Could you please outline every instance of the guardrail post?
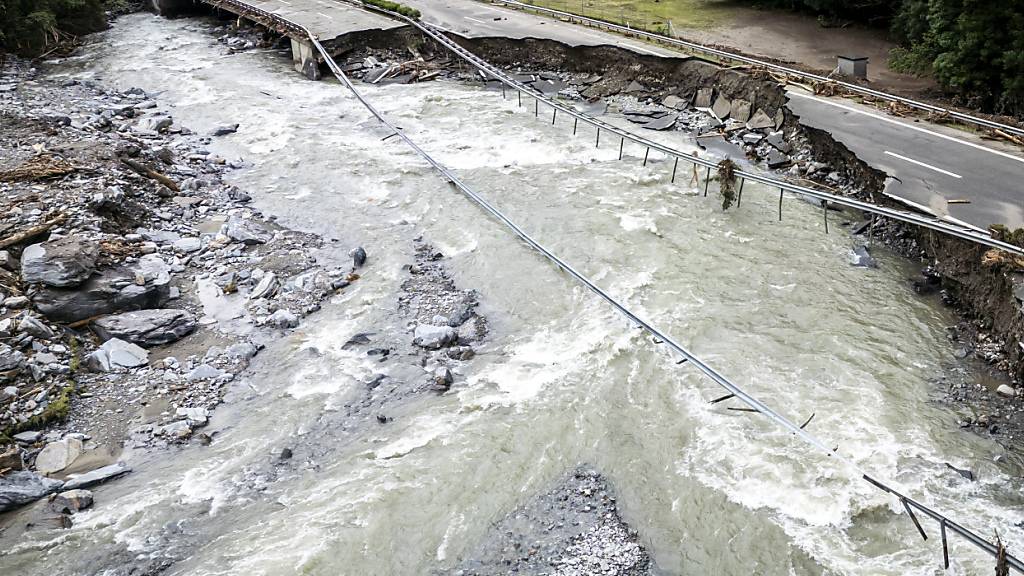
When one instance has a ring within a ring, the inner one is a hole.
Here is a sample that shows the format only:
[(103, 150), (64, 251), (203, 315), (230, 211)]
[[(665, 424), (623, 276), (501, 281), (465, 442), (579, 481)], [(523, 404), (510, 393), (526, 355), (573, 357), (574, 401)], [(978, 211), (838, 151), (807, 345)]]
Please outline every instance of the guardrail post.
[(555, 125), (556, 116), (557, 112), (557, 108), (553, 108), (552, 123), (552, 125)]
[(618, 158), (621, 162), (623, 155), (624, 137), (623, 137), (621, 138), (620, 139), (620, 145)]
[(574, 137), (577, 133), (578, 123), (578, 118), (574, 118), (573, 133)]
[(518, 100), (518, 106), (521, 107), (522, 107), (522, 94), (521, 90), (517, 90)]
[(710, 184), (711, 172), (711, 168), (712, 167), (708, 166), (706, 171), (705, 182), (704, 196), (707, 197)]
[(601, 134), (600, 127), (597, 128), (596, 138), (595, 147), (599, 147), (600, 137), (600, 132)]
[(780, 190), (778, 208), (778, 219), (780, 223), (782, 220), (782, 210), (784, 190), (781, 187)]
[(539, 99), (535, 97), (535, 117), (539, 117)]
[(827, 201), (822, 201), (823, 210), (824, 216), (824, 223), (825, 233), (827, 234), (829, 233), (828, 222), (828, 210)]
[(737, 203), (737, 208), (739, 208), (741, 204), (742, 200), (743, 190), (745, 182), (745, 181), (746, 180), (741, 178), (738, 192)]
[(674, 162), (671, 179), (671, 183), (675, 182), (676, 175), (679, 159), (680, 158), (676, 157)]

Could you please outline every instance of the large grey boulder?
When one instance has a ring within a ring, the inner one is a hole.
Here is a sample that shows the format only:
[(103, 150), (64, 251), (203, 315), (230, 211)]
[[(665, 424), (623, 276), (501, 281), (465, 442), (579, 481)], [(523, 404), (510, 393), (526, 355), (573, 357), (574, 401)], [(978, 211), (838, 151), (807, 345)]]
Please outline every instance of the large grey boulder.
[(762, 110), (758, 108), (746, 125), (749, 130), (758, 130), (772, 128), (775, 126), (775, 121)]
[(0, 477), (0, 512), (4, 512), (34, 501), (59, 490), (64, 482), (46, 478), (33, 472), (25, 471), (17, 471)]
[(29, 335), (37, 339), (50, 340), (55, 336), (53, 330), (34, 317), (25, 315), (18, 323), (18, 331)]
[(748, 101), (741, 99), (736, 99), (731, 102), (730, 118), (739, 122), (745, 123), (750, 119), (752, 112), (752, 104)]
[(130, 472), (132, 469), (122, 462), (117, 463), (75, 476), (64, 484), (64, 490), (72, 490), (90, 487)]
[(413, 343), (421, 347), (429, 349), (438, 349), (452, 344), (456, 342), (458, 338), (458, 334), (456, 330), (449, 326), (437, 326), (422, 324), (415, 327)]
[(24, 368), (25, 362), (25, 357), (21, 352), (5, 344), (0, 343), (0, 382), (3, 382), (14, 377)]
[(100, 251), (98, 242), (78, 236), (73, 235), (59, 239), (31, 245), (23, 251), (21, 263), (22, 275), (25, 282), (43, 284), (55, 287), (71, 287), (80, 285), (94, 272)]
[(712, 112), (718, 120), (724, 120), (729, 117), (732, 107), (731, 101), (719, 94), (712, 107)]
[(56, 442), (50, 442), (38, 454), (35, 461), (35, 468), (40, 473), (46, 475), (61, 471), (71, 465), (74, 461), (83, 451), (83, 442), (76, 438), (68, 437)]
[(134, 344), (115, 338), (106, 341), (99, 349), (107, 354), (109, 365), (130, 368), (136, 367), (144, 365), (148, 362), (148, 351)]
[(231, 215), (224, 227), (224, 233), (233, 240), (239, 242), (249, 245), (262, 244), (269, 242), (273, 238), (273, 234), (260, 223), (251, 219), (242, 217), (238, 215)]
[(75, 489), (62, 492), (56, 495), (49, 503), (50, 509), (57, 513), (68, 514), (78, 512), (91, 506), (94, 502), (92, 491), (81, 489)]
[(698, 108), (710, 108), (712, 104), (714, 93), (713, 88), (702, 88), (697, 91), (696, 97), (693, 105)]
[(123, 313), (104, 317), (92, 323), (93, 330), (104, 341), (115, 337), (144, 347), (162, 345), (176, 341), (195, 330), (196, 322), (192, 314), (184, 310), (172, 309), (151, 309)]
[(135, 284), (136, 271), (129, 268), (120, 267), (99, 272), (91, 277), (76, 290), (46, 287), (33, 294), (32, 299), (39, 311), (51, 320), (69, 323), (100, 315), (140, 309), (157, 308), (167, 301), (169, 294), (169, 276), (146, 281), (144, 285)]

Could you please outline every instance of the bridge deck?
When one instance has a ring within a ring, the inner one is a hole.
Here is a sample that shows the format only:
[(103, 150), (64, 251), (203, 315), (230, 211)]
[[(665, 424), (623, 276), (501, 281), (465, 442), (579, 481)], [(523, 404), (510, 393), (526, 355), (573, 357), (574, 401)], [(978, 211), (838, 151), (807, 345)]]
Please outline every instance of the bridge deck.
[[(305, 27), (320, 38), (327, 41), (349, 33), (365, 30), (386, 30), (400, 27), (404, 24), (383, 16), (363, 10), (336, 0), (243, 0), (246, 5), (277, 15), (291, 22)], [(221, 7), (231, 9), (226, 4)]]

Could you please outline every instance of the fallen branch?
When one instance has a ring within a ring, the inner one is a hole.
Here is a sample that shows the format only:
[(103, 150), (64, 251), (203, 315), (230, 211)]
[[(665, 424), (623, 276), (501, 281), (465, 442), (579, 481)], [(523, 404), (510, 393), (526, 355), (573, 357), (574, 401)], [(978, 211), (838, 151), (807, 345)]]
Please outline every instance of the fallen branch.
[(67, 325), (67, 328), (73, 329), (77, 329), (87, 325), (91, 323), (96, 320), (106, 316), (106, 314), (101, 314), (94, 316), (76, 321)]
[(47, 154), (43, 154), (30, 159), (14, 169), (0, 172), (0, 181), (15, 182), (31, 181), (59, 177), (72, 173), (77, 169), (72, 163), (62, 158)]
[(67, 218), (67, 214), (61, 213), (59, 215), (49, 220), (37, 225), (28, 228), (0, 240), (0, 249), (15, 245), (46, 232), (52, 228), (64, 222)]
[(137, 161), (121, 157), (121, 161), (138, 174), (150, 179), (156, 180), (173, 191), (178, 192), (181, 190), (175, 182), (165, 175), (144, 164)]

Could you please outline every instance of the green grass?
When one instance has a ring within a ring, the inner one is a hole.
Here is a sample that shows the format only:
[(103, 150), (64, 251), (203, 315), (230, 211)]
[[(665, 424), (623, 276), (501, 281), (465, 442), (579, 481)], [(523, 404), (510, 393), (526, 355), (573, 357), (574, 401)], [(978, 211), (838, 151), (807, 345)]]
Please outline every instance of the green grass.
[(717, 0), (520, 0), (528, 3), (655, 32), (667, 33), (669, 21), (674, 29), (693, 28), (709, 28), (728, 21), (734, 9), (733, 2)]
[(394, 12), (398, 13), (413, 19), (420, 19), (420, 12), (413, 8), (394, 2), (387, 0), (362, 0), (364, 4), (368, 4)]
[(12, 437), (17, 434), (24, 431), (41, 429), (46, 425), (53, 422), (62, 422), (66, 420), (70, 409), (71, 397), (75, 390), (74, 383), (70, 383), (59, 391), (57, 397), (53, 398), (41, 414), (32, 417), (20, 424), (13, 425), (1, 432), (0, 436)]

